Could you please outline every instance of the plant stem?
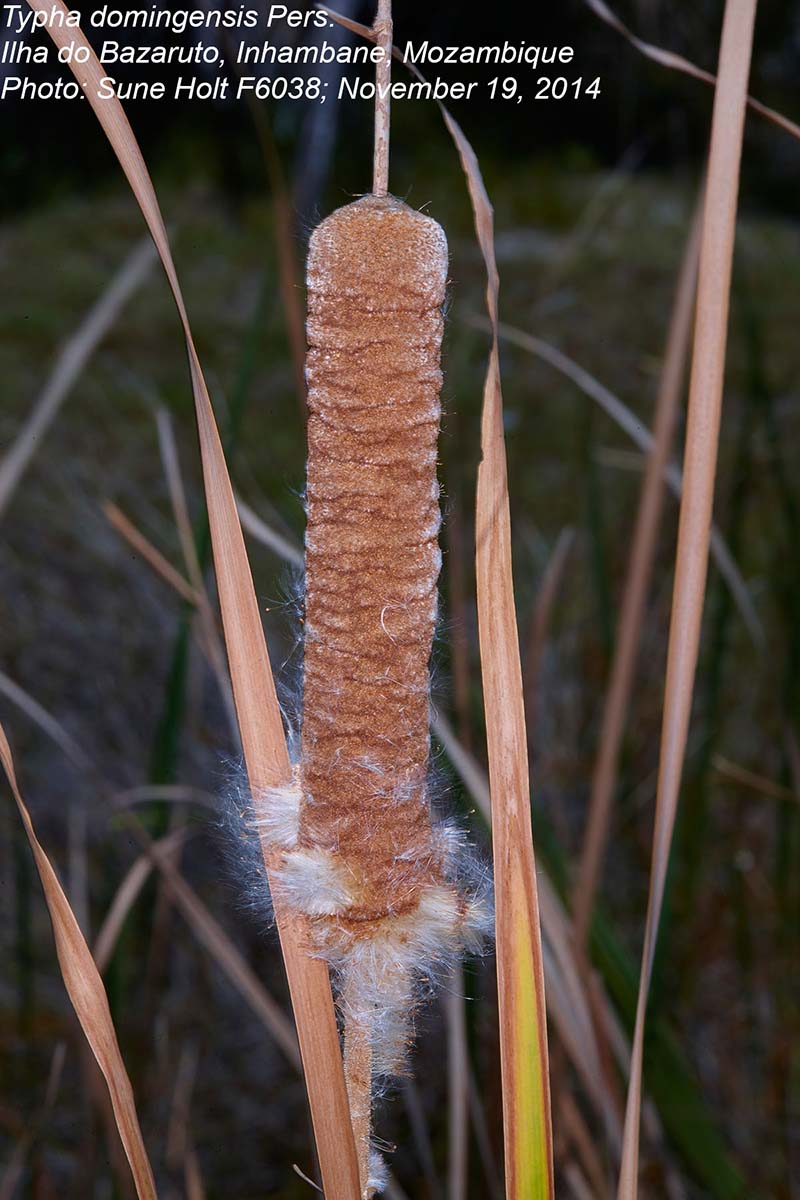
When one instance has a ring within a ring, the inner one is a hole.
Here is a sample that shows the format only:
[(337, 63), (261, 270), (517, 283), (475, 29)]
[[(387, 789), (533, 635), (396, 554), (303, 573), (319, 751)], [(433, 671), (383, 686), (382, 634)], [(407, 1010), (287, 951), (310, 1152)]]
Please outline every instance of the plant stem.
[(377, 13), (373, 28), (377, 44), (383, 51), (382, 59), (376, 65), (375, 129), (374, 140), (373, 193), (377, 196), (386, 196), (388, 191), (390, 123), (390, 101), (391, 65), (393, 34), (391, 0), (378, 0)]
[(370, 1031), (359, 1017), (346, 1010), (344, 1033), (344, 1070), (359, 1171), (361, 1194), (366, 1198), (368, 1194), (371, 1117), (372, 1053)]

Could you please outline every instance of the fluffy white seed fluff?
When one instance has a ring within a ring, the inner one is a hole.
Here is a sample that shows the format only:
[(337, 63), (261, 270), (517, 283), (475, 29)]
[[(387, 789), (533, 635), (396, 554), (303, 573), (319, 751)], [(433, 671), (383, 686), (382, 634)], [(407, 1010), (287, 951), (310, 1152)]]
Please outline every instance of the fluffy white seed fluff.
[(352, 888), (342, 864), (324, 851), (315, 849), (300, 849), (287, 852), (275, 874), (276, 884), (280, 889), (280, 895), (287, 903), (311, 916), (330, 916), (343, 913), (353, 902)]
[(297, 844), (302, 793), (299, 778), (299, 769), (294, 767), (292, 781), (283, 787), (274, 788), (253, 797), (253, 825), (263, 841), (276, 848), (291, 848)]

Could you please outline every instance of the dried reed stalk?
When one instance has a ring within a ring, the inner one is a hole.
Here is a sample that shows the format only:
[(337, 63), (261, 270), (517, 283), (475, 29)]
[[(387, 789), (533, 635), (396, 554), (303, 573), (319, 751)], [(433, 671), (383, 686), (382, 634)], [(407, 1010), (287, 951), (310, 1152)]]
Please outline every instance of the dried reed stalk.
[(727, 327), (741, 155), (756, 0), (727, 0), (722, 32), (700, 250), (696, 314), (684, 462), (684, 474), (668, 652), (650, 889), (630, 1073), (618, 1200), (635, 1200), (638, 1192), (639, 1131), (646, 1008), (685, 753), (699, 645), (708, 560), (727, 339)]

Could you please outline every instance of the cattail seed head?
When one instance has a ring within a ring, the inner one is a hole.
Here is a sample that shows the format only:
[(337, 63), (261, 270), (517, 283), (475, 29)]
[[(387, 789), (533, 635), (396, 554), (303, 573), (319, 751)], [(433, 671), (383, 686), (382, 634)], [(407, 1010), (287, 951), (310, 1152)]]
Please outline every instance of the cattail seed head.
[(309, 393), (306, 571), (306, 626), (302, 747), (303, 802), (299, 843), (326, 851), (351, 875), (350, 900), (340, 914), (340, 926), (354, 932), (417, 906), (423, 889), (439, 880), (442, 868), (432, 835), (426, 784), (429, 748), (429, 659), (437, 608), (439, 504), (436, 465), (440, 412), (442, 312), (448, 263), (446, 241), (440, 225), (395, 199), (368, 196), (337, 211), (318, 226), (311, 239), (307, 271), (309, 295), (307, 378)]

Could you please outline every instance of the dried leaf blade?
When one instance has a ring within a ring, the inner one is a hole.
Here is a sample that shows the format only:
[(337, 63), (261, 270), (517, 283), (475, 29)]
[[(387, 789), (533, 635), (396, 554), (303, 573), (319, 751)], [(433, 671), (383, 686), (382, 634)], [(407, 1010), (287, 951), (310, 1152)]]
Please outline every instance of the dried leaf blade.
[(61, 973), (72, 1004), (94, 1055), (106, 1081), (118, 1130), (132, 1173), (139, 1200), (156, 1200), (155, 1182), (143, 1140), (136, 1111), (132, 1087), (120, 1051), (103, 984), (83, 935), (47, 855), (37, 838), (31, 817), (18, 786), (12, 754), (5, 732), (0, 725), (0, 761), (7, 778), (28, 838), (42, 885), (52, 924)]

